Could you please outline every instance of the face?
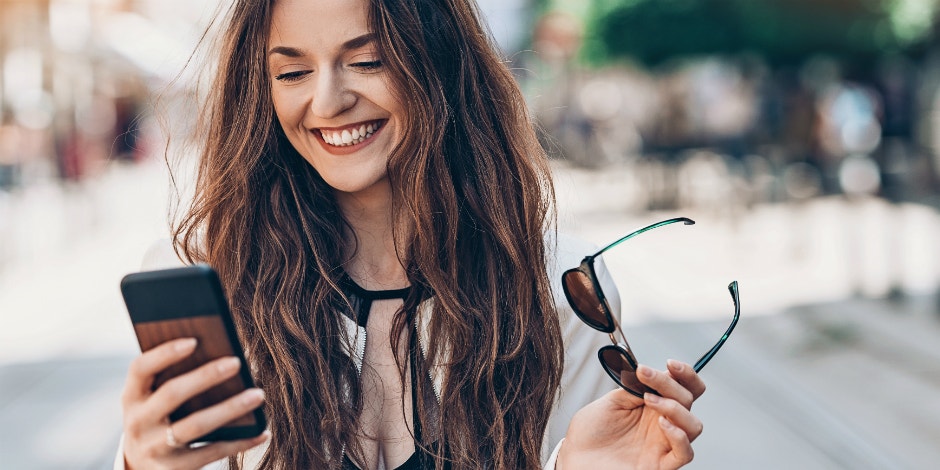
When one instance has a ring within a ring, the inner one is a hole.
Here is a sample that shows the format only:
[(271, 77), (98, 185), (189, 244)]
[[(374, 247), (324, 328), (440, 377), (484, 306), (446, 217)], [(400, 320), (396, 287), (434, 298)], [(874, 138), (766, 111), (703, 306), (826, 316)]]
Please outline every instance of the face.
[(367, 22), (368, 0), (278, 0), (274, 7), (268, 47), (268, 72), (271, 78), (273, 99), (276, 114), (290, 142), (319, 173), (330, 186), (340, 193), (364, 194), (383, 191), (387, 186), (387, 165), (389, 153), (401, 139), (403, 110), (390, 88), (384, 68), (377, 54)]

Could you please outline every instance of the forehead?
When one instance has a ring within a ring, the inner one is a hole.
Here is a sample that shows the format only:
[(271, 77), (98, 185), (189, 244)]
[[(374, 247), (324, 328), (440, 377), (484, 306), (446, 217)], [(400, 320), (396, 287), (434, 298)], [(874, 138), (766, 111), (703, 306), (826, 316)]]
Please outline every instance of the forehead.
[(368, 17), (369, 0), (277, 0), (274, 4), (270, 26), (269, 47), (286, 46), (317, 50), (334, 48), (347, 40), (369, 32)]

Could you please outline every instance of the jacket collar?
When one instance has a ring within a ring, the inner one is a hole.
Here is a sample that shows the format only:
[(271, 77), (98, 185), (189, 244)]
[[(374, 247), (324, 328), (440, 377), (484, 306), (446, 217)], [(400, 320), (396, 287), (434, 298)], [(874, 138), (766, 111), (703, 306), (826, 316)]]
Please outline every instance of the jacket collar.
[[(347, 338), (351, 339), (345, 352), (348, 354), (361, 374), (366, 342), (366, 329), (358, 325), (353, 319), (346, 315), (338, 315), (342, 318), (347, 334)], [(430, 323), (434, 305), (434, 298), (422, 302), (418, 307), (415, 321), (415, 325), (422, 354), (426, 359), (429, 349)], [(429, 372), (435, 395), (440, 398), (445, 377), (446, 369), (441, 363), (445, 364), (449, 362), (450, 356), (450, 348), (445, 346), (440, 364), (431, 364)]]

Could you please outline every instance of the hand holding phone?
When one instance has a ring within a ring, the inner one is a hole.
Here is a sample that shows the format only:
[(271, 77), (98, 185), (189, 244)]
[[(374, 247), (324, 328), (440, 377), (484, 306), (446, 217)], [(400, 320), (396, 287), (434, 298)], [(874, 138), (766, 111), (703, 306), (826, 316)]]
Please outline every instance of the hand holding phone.
[[(151, 458), (184, 459), (197, 467), (254, 446), (267, 439), (266, 422), (261, 407), (264, 393), (255, 388), (234, 328), (218, 276), (206, 264), (181, 268), (130, 274), (121, 281), (121, 289), (143, 353), (131, 364), (124, 395), (125, 427), (125, 456), (128, 462), (155, 462)], [(211, 443), (191, 448), (191, 443)]]

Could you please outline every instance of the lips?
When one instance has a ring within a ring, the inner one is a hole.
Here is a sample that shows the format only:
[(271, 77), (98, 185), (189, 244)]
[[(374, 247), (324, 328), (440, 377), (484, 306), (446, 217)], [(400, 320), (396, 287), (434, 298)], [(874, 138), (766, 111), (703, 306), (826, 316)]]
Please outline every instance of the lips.
[(374, 136), (385, 124), (386, 120), (373, 120), (339, 128), (320, 128), (314, 131), (319, 134), (322, 140), (327, 146), (336, 148), (351, 147), (365, 142)]

